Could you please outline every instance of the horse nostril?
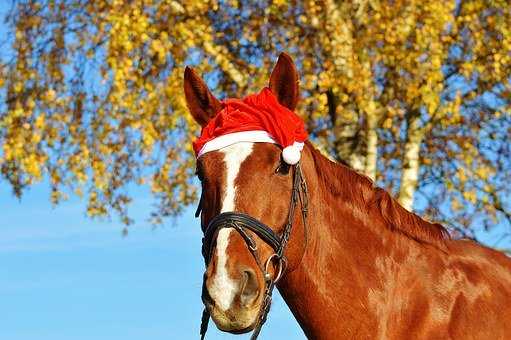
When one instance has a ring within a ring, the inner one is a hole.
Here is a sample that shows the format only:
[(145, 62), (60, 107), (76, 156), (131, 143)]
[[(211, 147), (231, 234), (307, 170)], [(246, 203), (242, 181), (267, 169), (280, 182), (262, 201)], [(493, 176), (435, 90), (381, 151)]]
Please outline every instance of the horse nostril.
[(259, 294), (259, 286), (256, 275), (254, 271), (250, 269), (247, 269), (242, 271), (242, 282), (240, 299), (243, 306), (249, 306), (253, 304), (257, 298)]

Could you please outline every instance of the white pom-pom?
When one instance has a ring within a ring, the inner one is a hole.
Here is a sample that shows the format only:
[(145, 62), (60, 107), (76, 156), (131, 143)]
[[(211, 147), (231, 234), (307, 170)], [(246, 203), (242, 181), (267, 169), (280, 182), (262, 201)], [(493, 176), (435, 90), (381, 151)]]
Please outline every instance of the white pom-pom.
[(285, 147), (282, 152), (282, 157), (285, 162), (290, 165), (294, 165), (298, 163), (300, 159), (301, 155), (301, 151), (300, 148), (299, 148), (294, 145), (290, 145), (292, 146)]

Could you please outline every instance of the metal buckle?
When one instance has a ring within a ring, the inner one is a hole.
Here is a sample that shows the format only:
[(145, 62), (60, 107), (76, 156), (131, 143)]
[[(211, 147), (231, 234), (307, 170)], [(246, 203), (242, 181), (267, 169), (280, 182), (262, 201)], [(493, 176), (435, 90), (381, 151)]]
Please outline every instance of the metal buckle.
[(268, 268), (269, 270), (269, 264), (275, 259), (279, 260), (278, 261), (278, 269), (276, 277), (273, 280), (275, 284), (282, 278), (283, 273), (284, 273), (287, 266), (287, 260), (283, 257), (279, 257), (278, 254), (274, 253), (266, 260), (264, 271), (265, 270), (264, 276), (265, 275), (265, 280), (271, 279), (269, 273)]

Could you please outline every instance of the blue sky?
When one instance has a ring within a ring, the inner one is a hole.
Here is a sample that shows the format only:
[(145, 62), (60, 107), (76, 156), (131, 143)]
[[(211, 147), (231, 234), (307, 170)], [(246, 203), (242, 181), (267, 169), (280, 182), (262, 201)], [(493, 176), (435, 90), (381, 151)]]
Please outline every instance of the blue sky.
[[(155, 229), (144, 221), (150, 206), (150, 196), (141, 192), (137, 196), (132, 212), (138, 223), (130, 229), (127, 237), (122, 236), (122, 225), (114, 222), (92, 221), (84, 216), (84, 204), (72, 200), (53, 209), (48, 200), (48, 188), (42, 184), (28, 191), (20, 202), (12, 196), (5, 182), (0, 187), (2, 214), (0, 221), (0, 339), (20, 340), (37, 339), (65, 340), (72, 339), (197, 339), (202, 306), (200, 297), (203, 263), (200, 253), (200, 229), (191, 209), (175, 222)], [(262, 338), (303, 339), (303, 334), (279, 295), (275, 302), (268, 321), (262, 332)], [(242, 339), (247, 337), (218, 332), (212, 324), (207, 339)]]

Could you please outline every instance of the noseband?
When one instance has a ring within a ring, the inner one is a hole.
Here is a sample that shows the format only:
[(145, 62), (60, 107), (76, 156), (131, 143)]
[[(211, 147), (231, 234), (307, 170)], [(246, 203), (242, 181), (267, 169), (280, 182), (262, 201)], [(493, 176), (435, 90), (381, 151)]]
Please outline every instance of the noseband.
[[(213, 244), (219, 230), (223, 228), (232, 228), (238, 232), (245, 241), (257, 264), (263, 274), (265, 282), (265, 290), (262, 305), (252, 335), (250, 339), (255, 340), (258, 336), (262, 327), (266, 320), (271, 305), (273, 290), (276, 284), (285, 273), (287, 264), (284, 254), (291, 232), (296, 207), (300, 201), (305, 234), (308, 203), (307, 190), (306, 183), (301, 172), (300, 164), (299, 163), (294, 166), (293, 184), (290, 204), (287, 221), (282, 234), (278, 235), (268, 226), (256, 219), (246, 214), (235, 212), (225, 212), (218, 215), (211, 220), (204, 232), (204, 236), (202, 242), (202, 253), (207, 268), (210, 260)], [(251, 231), (255, 234), (273, 249), (274, 253), (263, 263), (259, 255), (256, 243), (247, 231)], [(200, 332), (201, 340), (204, 339), (208, 326), (210, 315), (206, 308), (203, 312)], [(273, 278), (269, 271), (270, 264), (276, 264), (276, 276)], [(200, 204), (197, 211), (200, 214)]]

